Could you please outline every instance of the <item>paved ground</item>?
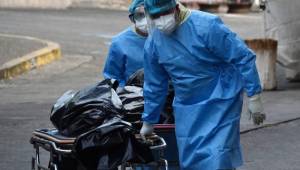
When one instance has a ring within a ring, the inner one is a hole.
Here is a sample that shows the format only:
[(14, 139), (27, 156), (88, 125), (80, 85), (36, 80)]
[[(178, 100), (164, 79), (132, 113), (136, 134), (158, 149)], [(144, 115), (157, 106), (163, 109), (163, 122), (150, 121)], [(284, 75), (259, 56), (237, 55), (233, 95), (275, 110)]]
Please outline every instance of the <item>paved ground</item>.
[(34, 51), (37, 50), (46, 46), (47, 45), (40, 42), (34, 41), (33, 40), (23, 39), (11, 37), (4, 37), (0, 35), (0, 66), (6, 62), (18, 57), (21, 57)]
[[(129, 25), (128, 15), (127, 12), (114, 11), (110, 10), (88, 9), (72, 9), (65, 11), (37, 11), (33, 12), (28, 10), (19, 11), (4, 10), (0, 10), (0, 18), (1, 22), (0, 29), (1, 33), (11, 33), (37, 37), (60, 43), (63, 47), (63, 52), (72, 54), (97, 55), (97, 56), (105, 54), (105, 49), (101, 49), (102, 45), (108, 43), (110, 38), (125, 27)], [(262, 16), (257, 14), (252, 14), (251, 16), (237, 15), (232, 15), (226, 18), (226, 23), (231, 25), (233, 30), (239, 32), (240, 35), (245, 38), (254, 37), (263, 37)], [(246, 29), (242, 26), (247, 26)]]
[(129, 20), (127, 18), (127, 13), (123, 12), (106, 10), (90, 9), (83, 10), (73, 9), (74, 10), (60, 11), (37, 11), (33, 12), (28, 10), (20, 11), (0, 10), (0, 17), (1, 23), (0, 28), (0, 32), (18, 34), (36, 37), (43, 39), (46, 39), (60, 43), (63, 48), (63, 53), (73, 54), (94, 55), (103, 57), (105, 53), (106, 48), (103, 48), (109, 41), (111, 37), (120, 31), (129, 24)]
[[(100, 74), (111, 37), (125, 27), (129, 25), (126, 12), (122, 12), (106, 10), (83, 10), (74, 9), (65, 11), (30, 11), (26, 10), (22, 11), (0, 10), (0, 33), (27, 35), (60, 43), (63, 49), (64, 59), (54, 63), (41, 70), (37, 70), (13, 80), (0, 82), (0, 139), (0, 169), (12, 170), (29, 169), (30, 157), (32, 149), (28, 141), (31, 133), (35, 128), (46, 127), (50, 127), (49, 117), (49, 113), (52, 103), (65, 91), (71, 89), (77, 89), (98, 81), (102, 79)], [(245, 150), (245, 166), (241, 169), (291, 170), (297, 170), (297, 154), (300, 153), (300, 149), (297, 142), (299, 138), (298, 130), (299, 132), (299, 122), (289, 124), (270, 128), (242, 135), (242, 140)], [(300, 116), (299, 111), (299, 84), (293, 84), (286, 82), (283, 78), (281, 68), (278, 68), (279, 86), (280, 91), (272, 92), (266, 92), (263, 97), (269, 119), (267, 123), (271, 124), (282, 120), (295, 118)], [(263, 25), (261, 14), (252, 14), (250, 15), (223, 15), (222, 17), (227, 24), (244, 38), (263, 37)], [(252, 127), (244, 115), (242, 122), (242, 129), (248, 129)], [(287, 154), (277, 154), (281, 151)], [(272, 157), (272, 155), (277, 155), (277, 157)]]
[(241, 140), (244, 148), (245, 158), (244, 156), (245, 165), (239, 170), (300, 170), (300, 163), (299, 159), (300, 155), (300, 138), (299, 134), (300, 124), (300, 120), (284, 124), (283, 124), (269, 128), (267, 128), (257, 131), (248, 133), (242, 135)]

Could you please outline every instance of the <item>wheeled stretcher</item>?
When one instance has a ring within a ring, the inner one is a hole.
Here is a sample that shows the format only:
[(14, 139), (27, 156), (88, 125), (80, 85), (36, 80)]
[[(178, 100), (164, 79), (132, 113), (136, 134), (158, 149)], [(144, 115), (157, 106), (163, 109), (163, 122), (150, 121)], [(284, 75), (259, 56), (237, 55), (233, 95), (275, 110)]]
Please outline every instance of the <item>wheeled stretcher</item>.
[[(76, 138), (71, 138), (63, 136), (59, 134), (58, 130), (54, 129), (36, 129), (32, 134), (30, 141), (34, 148), (34, 154), (32, 158), (31, 170), (57, 170), (66, 169), (66, 165), (71, 163), (72, 168), (68, 167), (67, 169), (82, 170), (86, 169), (77, 161), (76, 156), (73, 151), (73, 146)], [(146, 139), (151, 142), (150, 148), (154, 156), (155, 161), (146, 165), (154, 168), (152, 169), (168, 169), (168, 161), (164, 159), (163, 160), (164, 150), (167, 146), (164, 138), (154, 135)], [(40, 152), (41, 148), (47, 151), (50, 155), (49, 160), (47, 165), (42, 165), (40, 158), (41, 156)], [(125, 162), (121, 167), (122, 170), (129, 168), (134, 169), (141, 166), (141, 165), (137, 163), (133, 163)], [(136, 136), (138, 139), (139, 137), (137, 134)]]

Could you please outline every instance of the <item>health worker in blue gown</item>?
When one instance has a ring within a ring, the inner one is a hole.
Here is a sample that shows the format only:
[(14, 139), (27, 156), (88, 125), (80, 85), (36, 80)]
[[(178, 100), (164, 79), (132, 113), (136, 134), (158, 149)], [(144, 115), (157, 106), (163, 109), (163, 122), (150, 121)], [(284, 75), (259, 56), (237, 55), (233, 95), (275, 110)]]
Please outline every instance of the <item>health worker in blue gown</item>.
[(256, 55), (247, 47), (243, 41), (224, 24), (218, 16), (200, 11), (191, 11), (181, 6), (174, 0), (145, 0), (145, 8), (148, 24), (151, 24), (148, 38), (145, 45), (144, 64), (144, 94), (145, 102), (143, 116), (143, 126), (140, 132), (143, 137), (153, 132), (153, 126), (159, 119), (159, 115), (164, 104), (168, 89), (169, 78), (174, 86), (175, 96), (173, 103), (175, 122), (175, 128), (180, 160), (180, 170), (232, 170), (242, 165), (242, 155), (240, 145), (240, 121), (243, 99), (243, 95), (245, 91), (249, 101), (248, 109), (252, 119), (255, 124), (263, 123), (265, 116), (260, 95), (262, 90), (255, 62)]
[(118, 80), (121, 87), (124, 86), (129, 77), (135, 72), (139, 69), (143, 68), (143, 55), (144, 45), (148, 34), (147, 29), (147, 22), (144, 11), (144, 0), (133, 0), (129, 8), (129, 17), (133, 24), (135, 25), (128, 28), (113, 38), (109, 51), (103, 72), (104, 78), (114, 79)]

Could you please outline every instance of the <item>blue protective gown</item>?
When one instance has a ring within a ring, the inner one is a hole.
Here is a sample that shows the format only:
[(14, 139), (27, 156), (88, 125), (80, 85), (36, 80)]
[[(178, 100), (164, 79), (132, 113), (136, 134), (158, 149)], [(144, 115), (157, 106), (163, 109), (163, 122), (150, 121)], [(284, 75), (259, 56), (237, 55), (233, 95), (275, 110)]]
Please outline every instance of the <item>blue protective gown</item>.
[(171, 79), (175, 92), (175, 96), (173, 104), (176, 129), (176, 135), (179, 152), (180, 165), (182, 170), (206, 170), (229, 169), (242, 165), (242, 156), (240, 146), (239, 123), (243, 97), (243, 89), (250, 96), (261, 92), (260, 82), (255, 63), (255, 55), (236, 34), (230, 31), (217, 16), (199, 11), (192, 11), (190, 16), (170, 35), (166, 35), (157, 30), (151, 34), (145, 45), (144, 67), (145, 71), (144, 96), (145, 100), (145, 106), (143, 116), (143, 120), (150, 123), (156, 123), (159, 119), (159, 114), (164, 104), (168, 86), (168, 79)]
[(120, 86), (124, 86), (129, 77), (135, 72), (139, 69), (143, 68), (143, 59), (144, 53), (143, 55), (144, 46), (146, 39), (146, 37), (141, 36), (134, 32), (132, 27), (129, 27), (118, 35), (112, 39), (112, 43), (110, 47), (105, 66), (103, 72), (105, 78), (112, 78), (118, 80), (120, 84)]

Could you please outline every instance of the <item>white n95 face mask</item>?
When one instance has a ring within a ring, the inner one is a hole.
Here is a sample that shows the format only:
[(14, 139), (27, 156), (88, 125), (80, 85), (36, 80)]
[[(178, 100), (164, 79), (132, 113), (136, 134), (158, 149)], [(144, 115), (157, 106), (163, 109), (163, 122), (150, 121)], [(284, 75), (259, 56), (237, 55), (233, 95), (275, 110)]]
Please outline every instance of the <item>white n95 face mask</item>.
[(135, 22), (136, 28), (138, 28), (141, 32), (145, 33), (149, 33), (148, 32), (147, 20), (145, 16), (144, 18), (140, 20)]
[(168, 34), (172, 33), (175, 29), (176, 28), (176, 24), (175, 13), (170, 13), (172, 14), (165, 15), (153, 20), (155, 27), (164, 33)]

